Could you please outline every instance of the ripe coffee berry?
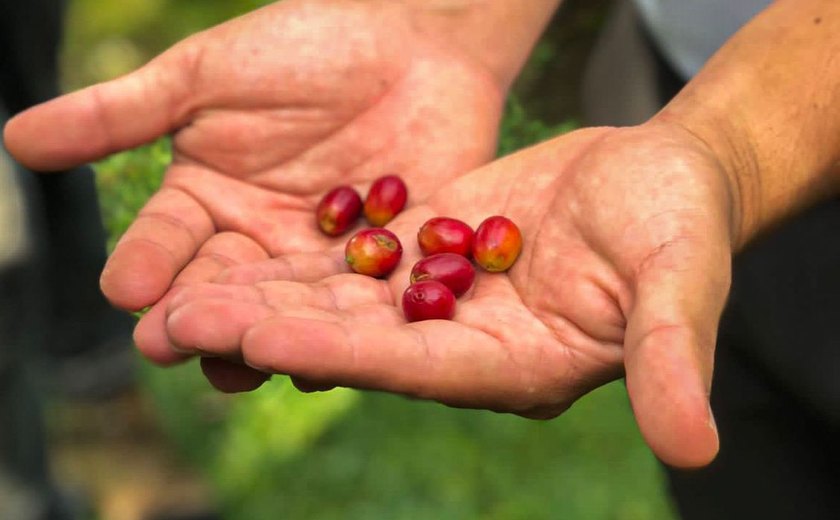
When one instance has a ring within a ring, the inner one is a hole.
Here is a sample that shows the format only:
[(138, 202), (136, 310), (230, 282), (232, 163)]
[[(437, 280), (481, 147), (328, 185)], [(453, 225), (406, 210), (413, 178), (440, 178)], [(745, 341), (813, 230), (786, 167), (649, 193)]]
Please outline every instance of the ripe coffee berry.
[(441, 282), (449, 288), (456, 298), (467, 292), (474, 282), (475, 271), (471, 263), (463, 256), (452, 253), (442, 253), (424, 258), (417, 262), (411, 272), (410, 279), (411, 283), (416, 283), (421, 281), (430, 280)]
[(429, 220), (422, 226), (418, 233), (418, 243), (424, 255), (432, 255), (442, 253), (453, 253), (466, 257), (470, 255), (473, 241), (474, 233), (470, 226), (459, 220), (446, 217), (437, 217)]
[(349, 240), (345, 248), (345, 260), (352, 270), (357, 273), (375, 277), (385, 276), (394, 270), (400, 261), (402, 254), (402, 247), (398, 238), (391, 231), (380, 228), (368, 228), (358, 232)]
[(402, 300), (403, 311), (407, 321), (412, 322), (433, 319), (441, 319), (450, 320), (454, 316), (456, 300), (451, 290), (441, 283), (432, 280), (418, 282), (409, 286), (404, 293)]
[(503, 272), (510, 268), (516, 260), (522, 249), (522, 235), (517, 226), (510, 220), (502, 216), (494, 216), (488, 218), (480, 224), (476, 231), (473, 243), (473, 256), (477, 264), (484, 269), (491, 272)]
[(354, 225), (361, 213), (362, 207), (362, 201), (360, 196), (351, 186), (339, 186), (326, 194), (319, 203), (316, 210), (317, 223), (321, 231), (330, 236), (337, 236), (345, 232)]
[(364, 214), (369, 223), (374, 226), (383, 226), (392, 220), (405, 206), (407, 199), (407, 188), (404, 182), (396, 175), (387, 175), (376, 180), (371, 186), (364, 203)]

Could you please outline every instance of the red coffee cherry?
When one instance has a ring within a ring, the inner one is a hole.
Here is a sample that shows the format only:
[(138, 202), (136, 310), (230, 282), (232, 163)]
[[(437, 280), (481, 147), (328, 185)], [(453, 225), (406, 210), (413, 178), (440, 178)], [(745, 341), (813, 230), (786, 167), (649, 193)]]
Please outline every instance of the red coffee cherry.
[(474, 282), (475, 276), (475, 271), (471, 263), (463, 256), (452, 253), (443, 253), (424, 258), (417, 262), (411, 271), (410, 280), (412, 284), (422, 281), (431, 280), (441, 282), (449, 288), (456, 298), (467, 292)]
[(339, 186), (326, 194), (319, 203), (316, 210), (317, 223), (322, 232), (330, 236), (337, 236), (345, 232), (354, 225), (361, 213), (362, 207), (362, 201), (360, 195), (351, 186)]
[(502, 216), (494, 216), (487, 219), (480, 224), (476, 231), (473, 244), (473, 256), (477, 264), (484, 269), (491, 272), (504, 272), (514, 264), (522, 249), (522, 235), (517, 226), (510, 220)]
[(454, 316), (456, 301), (452, 291), (440, 282), (430, 280), (418, 282), (409, 286), (404, 293), (402, 300), (403, 311), (407, 321), (412, 322), (433, 319), (441, 319), (450, 320)]
[(370, 228), (359, 231), (348, 242), (345, 249), (345, 260), (352, 270), (357, 273), (375, 277), (382, 277), (392, 272), (398, 264), (402, 255), (402, 246), (397, 236), (387, 229), (377, 228)]
[(426, 222), (420, 229), (418, 233), (418, 243), (423, 254), (427, 256), (442, 253), (453, 253), (466, 257), (470, 256), (473, 241), (474, 233), (470, 226), (459, 220), (446, 217), (435, 217)]
[(396, 175), (387, 175), (376, 180), (371, 186), (364, 204), (364, 213), (366, 218), (371, 225), (381, 227), (391, 221), (405, 206), (407, 199), (407, 188), (404, 182)]

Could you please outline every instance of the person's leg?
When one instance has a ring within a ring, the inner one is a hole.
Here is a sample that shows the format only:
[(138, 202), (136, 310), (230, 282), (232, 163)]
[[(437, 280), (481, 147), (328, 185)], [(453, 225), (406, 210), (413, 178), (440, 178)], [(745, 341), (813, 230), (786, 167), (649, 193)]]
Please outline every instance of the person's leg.
[[(88, 166), (42, 176), (18, 167), (18, 180), (25, 194), (31, 228), (30, 237), (43, 270), (47, 291), (41, 301), (40, 311), (49, 314), (48, 333), (43, 351), (58, 364), (54, 379), (61, 391), (80, 397), (106, 395), (131, 381), (133, 362), (130, 337), (133, 318), (112, 308), (101, 294), (98, 284), (99, 274), (106, 260), (105, 233), (99, 207), (93, 171)], [(4, 18), (0, 23), (0, 46), (4, 53), (4, 60), (0, 61), (0, 93), (10, 115), (57, 95), (57, 50), (61, 38), (64, 0), (32, 0), (28, 2), (0, 0)]]
[(0, 478), (4, 483), (5, 493), (16, 496), (15, 502), (0, 499), (4, 505), (0, 509), (0, 517), (38, 519), (44, 518), (51, 491), (48, 467), (46, 461), (43, 426), (41, 416), (41, 401), (32, 376), (32, 357), (26, 354), (40, 340), (33, 335), (44, 329), (36, 322), (37, 316), (27, 312), (32, 294), (27, 292), (34, 273), (26, 264), (19, 261), (11, 264), (7, 263), (0, 268), (0, 426)]
[(30, 227), (23, 209), (23, 197), (13, 180), (11, 164), (0, 156), (0, 221), (2, 228), (0, 235), (0, 356), (0, 462), (0, 518), (13, 518), (17, 520), (48, 520), (72, 518), (60, 494), (53, 484), (47, 459), (44, 427), (42, 413), (43, 392), (39, 384), (37, 354), (43, 342), (49, 321), (45, 313), (40, 311), (43, 299), (48, 296), (42, 266), (37, 263), (32, 242), (27, 239)]
[[(65, 296), (74, 293), (85, 296), (72, 307), (96, 315), (87, 325), (126, 319), (122, 316), (107, 316), (97, 309), (109, 307), (102, 297), (97, 300), (89, 295), (98, 291), (97, 273), (104, 259), (104, 239), (90, 172), (43, 183), (32, 173), (7, 163), (4, 156), (0, 165), (4, 191), (0, 196), (3, 253), (0, 263), (0, 426), (0, 518), (55, 520), (73, 517), (52, 482), (48, 465), (41, 405), (43, 401), (41, 382), (53, 379), (55, 372), (45, 373), (38, 358), (46, 349), (49, 331), (52, 342), (70, 346), (56, 333), (55, 304), (67, 305)], [(5, 122), (5, 117), (56, 95), (56, 58), (64, 3), (59, 0), (0, 0), (0, 113), (0, 122)], [(126, 351), (130, 320), (123, 331), (124, 338), (121, 350)], [(109, 372), (100, 371), (100, 377), (107, 379)]]

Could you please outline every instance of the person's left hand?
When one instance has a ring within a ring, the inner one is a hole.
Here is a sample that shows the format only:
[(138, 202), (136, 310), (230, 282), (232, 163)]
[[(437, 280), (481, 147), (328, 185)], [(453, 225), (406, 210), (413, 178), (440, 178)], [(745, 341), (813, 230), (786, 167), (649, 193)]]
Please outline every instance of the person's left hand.
[(114, 305), (132, 311), (155, 305), (140, 324), (134, 337), (149, 359), (164, 365), (183, 360), (149, 324), (160, 319), (169, 287), (207, 279), (231, 263), (291, 253), (326, 250), (342, 240), (323, 235), (316, 226), (315, 207), (322, 196), (337, 185), (350, 184), (362, 192), (379, 176), (398, 173), (408, 185), (410, 203), (420, 203), (446, 181), (492, 159), (505, 88), (488, 68), (448, 39), (422, 32), (412, 18), (412, 11), (400, 3), (289, 0), (281, 1), (187, 38), (132, 74), (55, 99), (16, 116), (5, 128), (6, 147), (21, 161), (36, 171), (58, 169), (100, 158), (171, 133), (174, 157), (159, 191), (155, 193), (117, 245), (102, 274), (102, 290)]
[[(731, 181), (710, 149), (677, 125), (654, 123), (630, 129), (591, 129), (575, 132), (503, 159), (467, 175), (446, 186), (427, 203), (400, 215), (390, 227), (400, 236), (405, 252), (398, 270), (385, 281), (347, 272), (323, 253), (318, 261), (294, 256), (235, 267), (222, 274), (221, 283), (194, 285), (172, 299), (166, 324), (170, 341), (183, 351), (240, 362), (265, 372), (291, 374), (305, 391), (338, 385), (392, 391), (463, 407), (485, 408), (539, 418), (555, 417), (583, 394), (626, 373), (628, 390), (641, 431), (656, 454), (669, 464), (692, 467), (709, 462), (718, 448), (708, 402), (716, 328), (728, 288), (734, 213)], [(406, 323), (399, 305), (412, 265), (420, 256), (415, 233), (428, 218), (441, 215), (459, 218), (474, 226), (494, 214), (506, 215), (519, 225), (524, 237), (523, 253), (511, 270), (500, 274), (478, 272), (473, 290), (459, 300), (455, 319)], [(325, 273), (332, 264), (336, 274), (310, 284), (311, 268)]]

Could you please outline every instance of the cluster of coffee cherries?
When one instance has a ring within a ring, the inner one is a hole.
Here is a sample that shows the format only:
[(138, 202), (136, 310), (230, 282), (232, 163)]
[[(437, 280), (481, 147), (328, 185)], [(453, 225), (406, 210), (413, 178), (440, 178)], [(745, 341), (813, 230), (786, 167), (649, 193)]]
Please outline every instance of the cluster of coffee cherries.
[[(470, 259), (487, 272), (504, 272), (514, 264), (522, 248), (522, 236), (517, 226), (505, 216), (491, 216), (482, 222), (475, 231), (467, 224), (454, 218), (436, 217), (427, 221), (419, 230), (417, 240), (424, 257), (413, 266), (410, 277), (410, 285), (403, 294), (402, 305), (405, 318), (410, 322), (432, 319), (452, 319), (455, 313), (456, 299), (464, 294), (472, 287), (475, 277), (475, 270)], [(323, 232), (331, 236), (338, 236), (353, 226), (363, 211), (368, 222), (377, 227), (364, 229), (356, 233), (345, 246), (345, 260), (354, 272), (374, 277), (385, 277), (395, 269), (401, 260), (403, 249), (398, 237), (390, 231), (381, 227), (395, 217), (405, 206), (407, 195), (405, 184), (396, 176), (390, 175), (375, 180), (363, 205), (360, 195), (350, 186), (342, 186), (331, 191), (322, 199), (317, 210), (318, 225)]]

